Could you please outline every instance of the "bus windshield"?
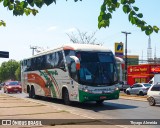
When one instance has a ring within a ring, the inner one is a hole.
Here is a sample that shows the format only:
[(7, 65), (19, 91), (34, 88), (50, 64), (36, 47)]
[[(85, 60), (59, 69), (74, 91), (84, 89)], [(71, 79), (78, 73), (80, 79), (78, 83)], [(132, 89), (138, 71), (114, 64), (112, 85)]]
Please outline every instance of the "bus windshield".
[(104, 85), (111, 85), (115, 84), (118, 80), (118, 76), (116, 66), (114, 57), (112, 53), (113, 52), (83, 52), (81, 51), (76, 53), (76, 56), (79, 58), (81, 67), (80, 66), (79, 75), (79, 80), (80, 84), (91, 85), (89, 86)]

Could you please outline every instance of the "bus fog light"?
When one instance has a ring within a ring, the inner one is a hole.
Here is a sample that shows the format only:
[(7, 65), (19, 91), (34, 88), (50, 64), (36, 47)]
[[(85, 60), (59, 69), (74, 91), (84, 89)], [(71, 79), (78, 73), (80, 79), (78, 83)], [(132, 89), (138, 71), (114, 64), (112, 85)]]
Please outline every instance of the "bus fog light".
[(84, 96), (84, 99), (88, 100), (89, 98), (86, 96)]

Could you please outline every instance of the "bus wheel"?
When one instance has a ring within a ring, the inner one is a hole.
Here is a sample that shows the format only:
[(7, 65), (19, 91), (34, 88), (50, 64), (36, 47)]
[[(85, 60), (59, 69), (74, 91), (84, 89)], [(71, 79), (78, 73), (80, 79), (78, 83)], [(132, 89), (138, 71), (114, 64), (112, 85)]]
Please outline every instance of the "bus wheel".
[(28, 94), (29, 94), (29, 98), (32, 98), (32, 93), (30, 88)]
[(36, 98), (35, 91), (34, 87), (31, 87), (31, 98)]
[(96, 101), (96, 104), (101, 105), (103, 104), (104, 100), (100, 100)]
[(69, 99), (69, 94), (67, 89), (65, 89), (63, 93), (63, 96), (64, 104), (68, 105), (72, 104), (71, 103)]

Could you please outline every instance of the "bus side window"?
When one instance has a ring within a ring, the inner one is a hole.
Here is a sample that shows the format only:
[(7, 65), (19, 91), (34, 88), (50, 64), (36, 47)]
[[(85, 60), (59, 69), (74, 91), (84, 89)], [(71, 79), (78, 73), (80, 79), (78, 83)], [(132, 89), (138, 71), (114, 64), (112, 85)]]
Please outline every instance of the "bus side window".
[(27, 62), (27, 71), (31, 71), (31, 59), (28, 59)]
[(41, 70), (45, 68), (45, 56), (41, 56), (37, 58), (36, 61), (36, 66), (34, 63), (34, 67), (37, 69), (35, 70)]
[(65, 71), (66, 71), (65, 67), (64, 60), (63, 56), (62, 51), (60, 51), (56, 54), (58, 54), (59, 61), (58, 62), (57, 67)]

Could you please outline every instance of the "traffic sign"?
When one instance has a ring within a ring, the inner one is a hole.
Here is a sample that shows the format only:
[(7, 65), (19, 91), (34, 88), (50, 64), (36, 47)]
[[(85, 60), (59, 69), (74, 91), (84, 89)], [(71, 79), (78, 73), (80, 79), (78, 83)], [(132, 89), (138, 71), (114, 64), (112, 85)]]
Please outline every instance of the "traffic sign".
[(123, 58), (123, 51), (124, 53), (123, 43), (121, 42), (119, 43), (115, 43), (115, 56), (122, 58)]
[(9, 58), (9, 52), (5, 51), (0, 51), (0, 58)]

